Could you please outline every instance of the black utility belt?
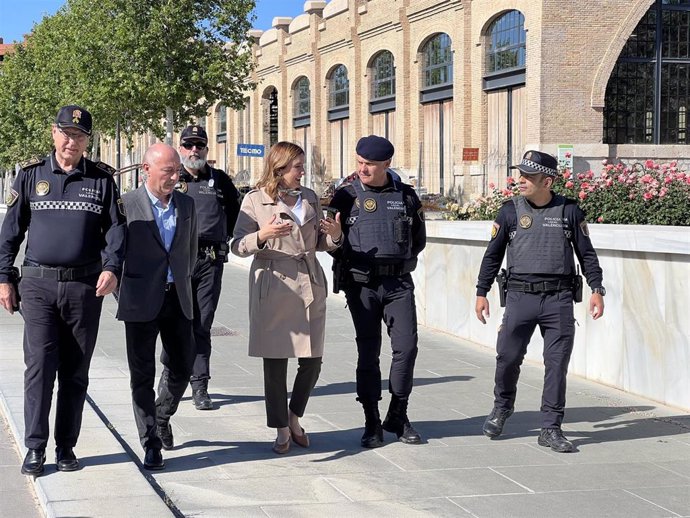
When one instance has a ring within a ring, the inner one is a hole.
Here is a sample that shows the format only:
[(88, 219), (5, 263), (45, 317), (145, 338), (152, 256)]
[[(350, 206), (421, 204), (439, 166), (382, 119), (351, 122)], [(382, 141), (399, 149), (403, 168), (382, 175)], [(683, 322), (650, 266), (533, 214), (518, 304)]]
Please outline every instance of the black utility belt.
[(24, 264), (21, 269), (21, 275), (25, 278), (40, 278), (61, 281), (73, 281), (102, 272), (102, 265), (99, 261), (92, 264), (80, 267), (73, 267), (69, 268), (63, 267), (53, 267), (41, 265), (34, 263)]
[(383, 264), (355, 265), (350, 265), (348, 271), (356, 282), (364, 283), (369, 282), (371, 278), (376, 277), (394, 276), (392, 277), (401, 276), (409, 273), (413, 270), (404, 262), (403, 263)]
[(528, 282), (518, 281), (512, 281), (508, 280), (506, 287), (507, 291), (511, 291), (529, 293), (539, 293), (565, 291), (572, 290), (574, 286), (572, 278), (567, 280), (555, 281)]

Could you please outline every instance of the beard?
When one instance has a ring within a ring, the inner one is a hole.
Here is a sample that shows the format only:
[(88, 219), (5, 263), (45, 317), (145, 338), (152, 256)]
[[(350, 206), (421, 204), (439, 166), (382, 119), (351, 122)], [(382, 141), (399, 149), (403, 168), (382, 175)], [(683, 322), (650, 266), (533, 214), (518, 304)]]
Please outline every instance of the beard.
[(206, 159), (199, 157), (182, 157), (182, 163), (185, 168), (193, 170), (201, 170), (207, 163)]

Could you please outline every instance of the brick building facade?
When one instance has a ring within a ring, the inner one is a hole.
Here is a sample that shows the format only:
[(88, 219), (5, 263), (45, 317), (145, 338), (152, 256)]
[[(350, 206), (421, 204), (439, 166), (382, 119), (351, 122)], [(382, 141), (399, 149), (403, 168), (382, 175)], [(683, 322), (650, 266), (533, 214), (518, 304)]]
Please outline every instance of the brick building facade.
[[(251, 183), (261, 174), (261, 159), (236, 156), (237, 143), (270, 145), (277, 140), (294, 140), (307, 149), (308, 182), (318, 190), (327, 182), (354, 171), (354, 145), (360, 136), (375, 133), (387, 136), (397, 147), (392, 166), (425, 191), (467, 197), (484, 192), (490, 182), (499, 183), (509, 173), (507, 166), (518, 161), (525, 149), (539, 149), (556, 154), (560, 144), (573, 146), (575, 171), (588, 169), (603, 158), (672, 160), (687, 158), (685, 109), (690, 105), (690, 0), (363, 0), (306, 1), (304, 13), (294, 18), (275, 17), (271, 29), (252, 31), (256, 89), (248, 94), (245, 111), (237, 112), (218, 104), (203, 121), (210, 136), (210, 158), (241, 182)], [(644, 57), (649, 64), (641, 73), (633, 68)], [(645, 48), (633, 46), (643, 40), (649, 44)], [(633, 64), (621, 63), (627, 55)]]

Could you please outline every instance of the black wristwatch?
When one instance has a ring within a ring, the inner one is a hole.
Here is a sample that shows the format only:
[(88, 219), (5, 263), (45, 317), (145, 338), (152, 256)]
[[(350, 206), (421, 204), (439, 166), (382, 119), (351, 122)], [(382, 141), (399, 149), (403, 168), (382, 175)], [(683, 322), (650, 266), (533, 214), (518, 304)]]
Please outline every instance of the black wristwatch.
[(604, 296), (606, 295), (606, 289), (602, 286), (603, 287), (593, 288), (592, 290), (592, 294), (596, 293), (601, 295)]

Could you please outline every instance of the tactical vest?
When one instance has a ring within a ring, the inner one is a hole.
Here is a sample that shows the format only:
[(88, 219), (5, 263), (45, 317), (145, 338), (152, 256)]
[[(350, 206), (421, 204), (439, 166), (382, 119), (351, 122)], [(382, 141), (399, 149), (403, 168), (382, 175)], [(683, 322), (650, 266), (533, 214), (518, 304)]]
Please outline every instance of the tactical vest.
[(510, 241), (507, 252), (507, 261), (508, 269), (511, 274), (538, 274), (575, 275), (575, 268), (572, 247), (566, 235), (568, 223), (564, 216), (565, 198), (556, 194), (550, 207), (536, 209), (531, 206), (522, 195), (512, 199), (515, 206), (517, 215), (517, 223), (515, 235)]
[(226, 201), (224, 198), (224, 194), (220, 188), (220, 182), (219, 175), (224, 173), (209, 167), (209, 178), (198, 181), (186, 182), (182, 180), (178, 183), (177, 190), (186, 194), (194, 199), (198, 218), (198, 236), (200, 240), (216, 242), (225, 242), (228, 234), (226, 214), (224, 209)]
[(404, 260), (412, 258), (411, 247), (412, 243), (411, 228), (411, 219), (407, 214), (406, 204), (402, 190), (389, 190), (382, 192), (366, 190), (362, 187), (361, 182), (357, 180), (352, 184), (357, 196), (346, 225), (351, 225), (348, 234), (348, 243), (352, 253), (352, 261), (377, 259), (389, 262), (393, 260)]

